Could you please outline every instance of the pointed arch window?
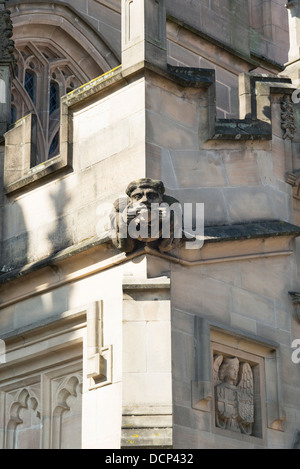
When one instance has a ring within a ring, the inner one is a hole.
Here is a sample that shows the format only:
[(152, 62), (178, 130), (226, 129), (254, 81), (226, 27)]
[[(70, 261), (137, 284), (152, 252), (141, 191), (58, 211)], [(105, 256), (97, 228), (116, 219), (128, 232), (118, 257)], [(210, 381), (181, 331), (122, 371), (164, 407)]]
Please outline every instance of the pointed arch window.
[(13, 124), (16, 122), (17, 118), (17, 110), (15, 105), (11, 105), (11, 106), (10, 123)]
[(35, 104), (36, 100), (36, 76), (34, 72), (32, 70), (28, 69), (25, 72), (25, 74), (24, 87), (28, 94), (32, 102)]
[(52, 140), (51, 144), (50, 145), (48, 158), (52, 158), (54, 156), (59, 153), (59, 132), (57, 132)]
[(59, 107), (60, 100), (59, 91), (59, 87), (58, 83), (52, 80), (51, 80), (50, 84), (49, 101), (49, 111), (51, 116), (55, 110), (56, 111)]
[(46, 45), (29, 42), (16, 49), (17, 66), (15, 70), (15, 78), (13, 82), (12, 94), (13, 106), (11, 110), (11, 124), (28, 113), (36, 114), (37, 122), (37, 138), (36, 153), (33, 165), (36, 165), (46, 160), (55, 156), (59, 153), (59, 133), (60, 111), (60, 100), (63, 95), (81, 85), (85, 82), (85, 77), (75, 65), (51, 44)]
[(48, 159), (51, 155), (55, 156), (56, 152), (48, 151), (53, 148), (60, 123), (60, 101), (62, 96), (119, 65), (119, 59), (105, 41), (77, 11), (74, 22), (74, 10), (64, 2), (55, 2), (54, 10), (51, 2), (39, 2), (38, 14), (34, 3), (30, 0), (24, 0), (24, 2), (12, 2), (11, 9), (11, 16), (13, 23), (13, 39), (15, 43), (16, 68), (12, 85), (16, 118), (18, 120), (28, 114), (35, 114), (35, 128), (36, 136), (35, 155), (32, 159), (31, 166), (35, 166)]

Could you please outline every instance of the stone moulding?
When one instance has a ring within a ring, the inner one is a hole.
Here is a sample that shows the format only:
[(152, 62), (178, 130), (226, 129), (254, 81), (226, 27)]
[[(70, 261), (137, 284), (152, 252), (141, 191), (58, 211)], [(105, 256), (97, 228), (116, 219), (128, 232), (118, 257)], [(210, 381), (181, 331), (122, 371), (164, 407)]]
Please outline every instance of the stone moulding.
[[(300, 235), (300, 228), (284, 222), (264, 222), (253, 224), (213, 227), (205, 227), (204, 248), (216, 243), (237, 242), (252, 240), (255, 244), (250, 252), (245, 253), (242, 242), (239, 250), (233, 255), (221, 258), (217, 256), (191, 260), (185, 257), (189, 251), (184, 249), (175, 253), (162, 253), (146, 246), (129, 254), (113, 249), (110, 237), (99, 238), (95, 237), (77, 245), (69, 247), (38, 262), (15, 268), (2, 270), (0, 277), (0, 286), (4, 286), (7, 282), (15, 281), (40, 270), (47, 268), (59, 272), (61, 266), (74, 256), (84, 255), (90, 250), (97, 250), (100, 261), (73, 274), (52, 282), (39, 285), (38, 289), (31, 290), (22, 295), (22, 299), (30, 298), (39, 294), (51, 291), (59, 286), (65, 285), (77, 279), (81, 279), (112, 268), (116, 266), (146, 255), (157, 257), (179, 265), (190, 267), (214, 263), (238, 261), (263, 257), (289, 256), (294, 252), (286, 246), (286, 239), (294, 238)], [(283, 243), (275, 252), (273, 247), (268, 251), (261, 252), (257, 250), (256, 240), (282, 238)], [(0, 310), (21, 300), (16, 293), (16, 296), (0, 303)], [(101, 251), (108, 248), (112, 250), (109, 257), (101, 261)]]
[(91, 389), (112, 383), (112, 345), (106, 346), (103, 345), (103, 301), (95, 302), (89, 305), (87, 309), (87, 378), (89, 378), (89, 388)]
[(199, 411), (212, 413), (214, 406), (212, 401), (213, 397), (213, 383), (212, 360), (211, 352), (212, 336), (214, 335), (214, 343), (219, 343), (221, 347), (225, 347), (233, 343), (237, 344), (235, 352), (237, 356), (255, 351), (255, 356), (260, 355), (261, 358), (260, 371), (264, 377), (265, 387), (265, 400), (261, 401), (261, 406), (266, 409), (266, 426), (274, 430), (281, 431), (285, 431), (285, 413), (282, 407), (281, 387), (280, 382), (280, 366), (279, 345), (256, 336), (252, 335), (246, 335), (240, 331), (225, 329), (221, 326), (202, 318), (195, 316), (195, 379), (191, 384), (191, 404), (193, 409)]
[[(1, 370), (5, 370), (8, 367), (12, 366), (13, 363), (10, 357), (10, 343), (13, 347), (14, 342), (26, 337), (26, 346), (23, 352), (23, 360), (30, 360), (31, 340), (31, 336), (39, 338), (33, 341), (41, 344), (41, 356), (44, 344), (49, 342), (49, 350), (52, 338), (60, 335), (63, 341), (64, 336), (76, 329), (78, 332), (77, 336), (72, 339), (73, 343), (83, 342), (81, 330), (87, 328), (87, 337), (86, 350), (83, 354), (86, 363), (87, 377), (89, 384), (89, 389), (93, 389), (111, 384), (113, 379), (112, 374), (112, 345), (103, 345), (103, 301), (99, 300), (86, 305), (81, 308), (74, 310), (67, 311), (54, 317), (37, 322), (34, 325), (30, 324), (14, 331), (1, 335), (0, 339), (5, 341), (7, 348), (7, 362), (1, 366)], [(57, 332), (63, 328), (62, 332)], [(47, 338), (45, 342), (45, 334)]]
[[(204, 244), (240, 241), (252, 239), (260, 239), (288, 237), (294, 238), (300, 236), (300, 227), (281, 221), (263, 221), (256, 223), (249, 223), (236, 225), (205, 227), (204, 236)], [(15, 268), (3, 268), (0, 278), (0, 285), (25, 276), (44, 268), (48, 266), (55, 266), (75, 255), (79, 255), (91, 249), (112, 244), (110, 236), (104, 236), (102, 239), (96, 236), (76, 245), (65, 249), (35, 263), (29, 264)], [(223, 261), (227, 258), (222, 258), (194, 261), (185, 260), (179, 253), (175, 255), (167, 253), (160, 253), (156, 250), (145, 247), (128, 254), (114, 251), (108, 260), (98, 263), (96, 267), (91, 269), (90, 275), (94, 272), (100, 270), (105, 270), (114, 266), (128, 261), (132, 259), (146, 254), (159, 256), (167, 259), (172, 262), (183, 265), (190, 266), (211, 261)], [(269, 255), (291, 254), (292, 251), (286, 251), (270, 252)], [(256, 257), (261, 255), (265, 256), (269, 253), (266, 252), (262, 254), (257, 253), (253, 254), (247, 254), (247, 257)], [(237, 255), (235, 259), (239, 258), (243, 259), (243, 255)], [(233, 259), (229, 256), (228, 261)]]
[(183, 85), (194, 86), (194, 87), (198, 86), (202, 88), (207, 88), (215, 83), (215, 71), (212, 69), (203, 69), (188, 67), (183, 67), (168, 65), (168, 71), (172, 77), (173, 76), (176, 81), (181, 81)]

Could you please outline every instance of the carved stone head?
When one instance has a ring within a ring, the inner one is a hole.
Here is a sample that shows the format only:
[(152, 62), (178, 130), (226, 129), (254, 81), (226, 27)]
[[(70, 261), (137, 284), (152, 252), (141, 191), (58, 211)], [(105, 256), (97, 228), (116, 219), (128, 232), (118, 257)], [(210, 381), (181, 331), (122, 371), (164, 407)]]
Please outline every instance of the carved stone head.
[(236, 358), (225, 358), (221, 366), (220, 367), (219, 374), (221, 381), (226, 382), (230, 382), (234, 385), (238, 377), (239, 367), (239, 362), (238, 358), (234, 357)]
[(156, 203), (160, 204), (163, 200), (163, 195), (165, 191), (164, 185), (162, 181), (144, 178), (132, 182), (129, 184), (126, 190), (129, 199), (128, 202), (128, 206), (134, 207), (139, 211), (139, 207), (143, 208), (145, 207), (149, 209), (151, 208), (151, 204)]
[[(115, 236), (112, 240), (115, 246), (122, 251), (129, 253), (144, 245), (148, 245), (161, 251), (168, 251), (174, 248), (178, 244), (180, 240), (174, 238), (174, 215), (169, 209), (171, 205), (175, 203), (179, 205), (178, 201), (172, 197), (165, 195), (165, 188), (162, 181), (148, 178), (142, 178), (131, 182), (126, 189), (127, 200), (119, 198), (114, 204), (115, 210), (111, 217), (112, 224), (115, 232)], [(169, 235), (165, 237), (162, 228), (162, 223), (169, 224)]]
[(13, 60), (14, 42), (11, 38), (13, 34), (13, 28), (11, 18), (11, 14), (10, 10), (6, 9), (6, 2), (0, 1), (0, 60)]

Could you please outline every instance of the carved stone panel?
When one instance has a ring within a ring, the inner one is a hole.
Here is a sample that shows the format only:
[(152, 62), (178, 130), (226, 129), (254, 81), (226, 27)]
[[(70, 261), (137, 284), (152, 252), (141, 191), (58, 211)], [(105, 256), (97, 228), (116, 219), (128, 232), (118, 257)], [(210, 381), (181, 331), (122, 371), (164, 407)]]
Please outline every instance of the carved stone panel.
[(283, 139), (288, 139), (292, 140), (294, 139), (295, 131), (296, 131), (294, 114), (293, 103), (290, 95), (284, 95), (281, 102), (281, 125), (283, 132)]
[(215, 409), (216, 425), (217, 427), (251, 435), (254, 418), (254, 405), (253, 390), (254, 386), (252, 369), (249, 363), (240, 361), (237, 357), (225, 357), (222, 355), (217, 355), (214, 359), (213, 368), (214, 374)]
[(81, 449), (82, 392), (82, 373), (76, 363), (65, 367), (58, 367), (40, 374), (22, 379), (16, 383), (2, 387), (0, 391), (0, 447), (4, 449)]
[(243, 335), (240, 331), (226, 330), (202, 318), (195, 317), (195, 378), (192, 382), (191, 397), (192, 408), (198, 411), (211, 414), (212, 424), (215, 433), (228, 436), (232, 438), (252, 441), (256, 444), (263, 445), (266, 441), (267, 428), (278, 431), (284, 432), (286, 427), (286, 413), (282, 405), (281, 368), (281, 362), (277, 343), (270, 342), (266, 343), (263, 339), (250, 335)]
[(214, 344), (212, 351), (212, 371), (213, 415), (215, 428), (221, 431), (233, 432), (240, 434), (262, 438), (263, 434), (263, 404), (264, 396), (262, 384), (263, 368), (263, 361), (253, 355), (227, 347)]
[(81, 449), (81, 425), (82, 403), (82, 377), (81, 373), (75, 373), (70, 375), (61, 377), (51, 381), (51, 395), (53, 395), (51, 425), (51, 449)]
[(40, 401), (40, 392), (39, 385), (32, 385), (30, 386), (22, 386), (15, 390), (8, 392), (6, 396), (6, 412), (7, 417), (5, 427), (5, 449), (40, 449), (41, 432), (42, 424), (41, 424)]

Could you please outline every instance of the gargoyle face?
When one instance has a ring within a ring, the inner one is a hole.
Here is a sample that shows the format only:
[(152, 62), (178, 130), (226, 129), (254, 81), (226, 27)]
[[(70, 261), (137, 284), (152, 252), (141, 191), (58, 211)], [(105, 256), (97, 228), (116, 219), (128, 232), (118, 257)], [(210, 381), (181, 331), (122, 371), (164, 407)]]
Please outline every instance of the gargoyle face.
[(162, 197), (160, 193), (151, 188), (145, 188), (139, 187), (132, 192), (130, 197), (132, 202), (131, 201), (131, 206), (138, 208), (137, 206), (144, 206), (143, 208), (151, 209), (151, 204), (156, 203), (160, 204), (162, 201)]

